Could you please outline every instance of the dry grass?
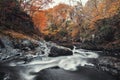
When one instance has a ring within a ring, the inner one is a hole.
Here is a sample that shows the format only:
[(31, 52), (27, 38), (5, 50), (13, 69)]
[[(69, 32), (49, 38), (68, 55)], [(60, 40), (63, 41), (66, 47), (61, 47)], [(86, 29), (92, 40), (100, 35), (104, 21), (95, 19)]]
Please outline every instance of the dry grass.
[(3, 35), (6, 35), (12, 38), (21, 39), (26, 39), (31, 40), (40, 39), (40, 37), (36, 35), (29, 36), (25, 34), (13, 31), (14, 30), (6, 30), (4, 31), (0, 31)]

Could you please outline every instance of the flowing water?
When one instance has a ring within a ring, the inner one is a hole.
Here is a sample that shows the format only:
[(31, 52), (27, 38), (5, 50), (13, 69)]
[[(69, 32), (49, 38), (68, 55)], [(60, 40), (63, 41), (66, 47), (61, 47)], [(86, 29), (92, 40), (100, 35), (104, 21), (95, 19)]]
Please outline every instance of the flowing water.
[[(88, 60), (90, 59), (94, 59), (99, 57), (100, 56), (96, 53), (98, 52), (94, 52), (82, 49), (77, 49), (74, 45), (74, 48), (72, 50), (70, 49), (73, 53), (73, 55), (68, 56), (52, 57), (48, 57), (48, 55), (50, 52), (51, 46), (57, 46), (56, 44), (43, 41), (44, 42), (38, 42), (37, 40), (37, 43), (39, 43), (39, 47), (35, 50), (39, 51), (35, 54), (37, 55), (34, 55), (30, 54), (25, 56), (30, 57), (32, 57), (32, 60), (27, 62), (23, 61), (19, 60), (21, 61), (12, 61), (6, 64), (17, 72), (14, 73), (17, 74), (19, 79), (14, 79), (17, 80), (35, 80), (35, 78), (40, 71), (48, 68), (55, 67), (57, 66), (58, 67), (64, 70), (69, 71), (76, 71), (79, 65), (80, 66), (93, 66), (95, 65)], [(42, 51), (46, 54), (40, 54), (41, 52)], [(4, 80), (7, 80), (5, 77)], [(12, 73), (11, 71), (10, 74)], [(60, 45), (59, 47), (61, 47)], [(63, 46), (62, 48), (64, 48)]]

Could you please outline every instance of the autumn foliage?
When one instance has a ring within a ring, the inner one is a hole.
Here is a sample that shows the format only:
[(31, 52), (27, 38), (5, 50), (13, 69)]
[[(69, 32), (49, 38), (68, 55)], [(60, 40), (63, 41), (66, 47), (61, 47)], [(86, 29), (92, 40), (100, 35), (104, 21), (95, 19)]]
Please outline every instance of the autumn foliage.
[[(88, 1), (84, 7), (79, 1), (75, 6), (71, 6), (66, 4), (60, 3), (60, 4), (55, 6), (52, 8), (47, 9), (43, 10), (38, 10), (33, 14), (32, 18), (35, 25), (35, 29), (39, 30), (43, 35), (51, 37), (55, 39), (59, 39), (62, 38), (66, 40), (71, 40), (73, 41), (77, 39), (79, 40), (80, 39), (82, 40), (87, 39), (91, 39), (93, 33), (94, 35), (95, 33), (98, 29), (96, 26), (96, 22), (99, 20), (112, 17), (112, 16), (117, 15), (120, 9), (120, 0), (88, 0)], [(36, 7), (34, 6), (32, 6), (31, 9), (32, 10), (36, 9)]]
[(41, 10), (42, 11), (36, 11), (33, 16), (32, 18), (36, 27), (35, 28), (39, 30), (41, 32), (45, 30), (43, 29), (45, 29), (47, 25), (47, 21), (46, 12)]
[[(4, 1), (0, 1), (0, 8), (2, 12), (0, 14), (1, 18), (0, 19), (2, 25), (4, 24), (11, 29), (16, 28), (13, 26), (18, 26), (19, 28), (17, 29), (21, 29), (21, 26), (24, 26), (25, 29), (29, 28), (26, 26), (32, 27), (31, 30), (34, 30), (39, 33), (38, 34), (42, 35), (42, 37), (49, 37), (49, 39), (62, 41), (79, 41), (90, 40), (94, 38), (93, 35), (96, 35), (97, 32), (101, 32), (101, 34), (105, 31), (108, 29), (108, 33), (110, 31), (112, 31), (107, 28), (113, 29), (113, 27), (111, 28), (110, 26), (114, 24), (108, 24), (111, 20), (109, 21), (111, 18), (117, 15), (118, 16), (120, 12), (120, 0), (88, 0), (88, 1), (84, 7), (80, 1), (78, 1), (76, 5), (73, 5), (61, 3), (57, 5), (52, 8), (47, 8), (50, 3), (51, 5), (53, 0), (17, 0), (19, 1), (13, 0), (2, 0)], [(113, 23), (118, 22), (116, 23), (117, 25), (119, 21), (115, 19), (111, 19), (114, 21), (110, 23)], [(104, 20), (108, 20), (108, 21), (104, 21)], [(8, 1), (7, 3), (4, 2)], [(8, 25), (11, 24), (12, 26)], [(115, 34), (117, 34), (120, 32), (116, 31), (119, 32)], [(24, 24), (24, 25), (21, 24), (25, 23)], [(116, 24), (115, 27), (116, 29)], [(73, 0), (69, 0), (71, 1)], [(19, 25), (18, 23), (19, 21)]]

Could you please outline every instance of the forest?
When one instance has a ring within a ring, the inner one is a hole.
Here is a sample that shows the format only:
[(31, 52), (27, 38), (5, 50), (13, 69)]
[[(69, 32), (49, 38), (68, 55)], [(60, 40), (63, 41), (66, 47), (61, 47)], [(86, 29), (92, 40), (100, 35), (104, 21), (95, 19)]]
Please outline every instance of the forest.
[[(42, 38), (48, 41), (52, 41), (56, 42), (57, 41), (61, 43), (65, 43), (78, 42), (82, 43), (87, 42), (92, 42), (96, 43), (92, 45), (101, 45), (98, 47), (103, 48), (113, 48), (117, 49), (120, 45), (120, 35), (119, 27), (120, 25), (119, 21), (120, 15), (120, 0), (88, 0), (86, 4), (84, 6), (81, 1), (82, 0), (76, 1), (76, 6), (72, 4), (75, 3), (75, 1), (73, 0), (69, 0), (69, 4), (61, 3), (60, 3), (57, 5), (50, 8), (47, 6), (54, 3), (54, 1), (50, 0), (43, 1), (41, 0), (32, 0), (28, 1), (24, 0), (1, 0), (0, 3), (1, 4), (0, 8), (2, 12), (0, 14), (1, 18), (0, 19), (0, 26), (3, 26), (7, 28), (8, 29), (13, 29), (15, 30), (22, 29), (26, 31), (21, 31), (19, 32), (31, 33), (31, 31), (36, 34), (40, 36)], [(28, 28), (29, 26), (29, 30)]]
[[(0, 80), (71, 80), (112, 80), (120, 80), (120, 0), (65, 0), (67, 3), (62, 0), (5, 0), (0, 0)], [(83, 1), (87, 1), (84, 4)], [(60, 2), (56, 4), (57, 1)]]

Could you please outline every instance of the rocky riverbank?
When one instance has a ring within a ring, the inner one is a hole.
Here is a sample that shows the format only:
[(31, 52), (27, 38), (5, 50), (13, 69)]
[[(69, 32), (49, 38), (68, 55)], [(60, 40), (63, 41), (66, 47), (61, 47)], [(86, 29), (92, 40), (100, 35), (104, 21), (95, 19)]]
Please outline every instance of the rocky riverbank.
[(83, 43), (76, 42), (70, 43), (58, 43), (59, 45), (71, 48), (72, 50), (74, 45), (75, 46), (78, 48), (90, 50), (96, 51), (100, 51), (97, 53), (101, 56), (96, 60), (99, 62), (96, 63), (96, 67), (101, 70), (108, 72), (110, 74), (111, 74), (117, 78), (117, 80), (119, 80), (120, 78), (120, 50), (119, 52), (120, 49), (118, 49), (119, 47), (116, 48), (112, 48), (112, 45), (110, 49), (109, 47), (111, 46), (104, 48), (106, 47), (104, 47), (100, 45), (96, 45), (94, 42), (90, 41), (87, 41)]
[[(33, 60), (36, 59), (40, 59), (43, 55), (46, 56), (52, 57), (63, 56), (71, 55), (73, 54), (71, 49), (59, 46), (54, 43), (49, 42), (49, 43), (42, 40), (40, 42), (36, 40), (28, 38), (21, 39), (19, 38), (14, 38), (9, 36), (3, 35), (1, 35), (0, 38), (0, 62), (4, 63), (8, 63), (12, 61), (18, 60), (19, 61), (23, 61), (24, 63), (28, 63)], [(119, 58), (120, 54), (119, 51), (107, 51), (105, 50), (101, 51), (97, 51), (99, 49), (92, 49), (91, 47), (91, 50), (96, 50), (99, 55), (101, 56), (94, 62), (94, 63), (97, 70), (100, 70), (106, 72), (111, 75), (115, 77), (116, 78), (118, 78), (115, 80), (119, 80), (120, 79), (119, 75), (120, 77), (120, 62)], [(75, 43), (72, 45), (66, 45), (66, 47), (71, 47), (73, 50), (73, 45), (77, 47), (76, 48), (80, 49), (82, 44), (80, 43)], [(4, 72), (0, 72), (0, 80), (3, 80), (3, 77), (5, 77), (10, 74), (5, 74)], [(38, 54), (42, 56), (36, 56), (36, 58), (35, 58), (29, 55), (32, 55), (30, 54), (34, 55)], [(64, 71), (62, 71), (62, 74), (64, 74)], [(47, 52), (50, 52), (48, 55)], [(46, 47), (48, 48), (45, 48)], [(50, 71), (51, 73), (51, 70)], [(53, 71), (54, 73), (54, 70)], [(55, 71), (56, 73), (56, 70)], [(66, 74), (66, 71), (65, 72)]]
[[(77, 46), (75, 47), (79, 49), (81, 48), (96, 51), (98, 51), (98, 53), (100, 56), (99, 58), (95, 60), (95, 63), (94, 63), (97, 69), (100, 70), (104, 71), (117, 78), (116, 80), (119, 80), (120, 78), (120, 59), (119, 61), (120, 52), (115, 50), (107, 50), (98, 48), (98, 50), (94, 45), (87, 42), (88, 43), (72, 43), (60, 44), (61, 46), (56, 45), (55, 43), (49, 42), (49, 43), (44, 41), (44, 40), (39, 41), (34, 39), (27, 36), (23, 38), (14, 37), (2, 34), (0, 36), (0, 62), (5, 63), (7, 63), (11, 61), (20, 60), (24, 61), (24, 63), (27, 63), (35, 59), (42, 58), (39, 56), (34, 57), (30, 56), (30, 54), (35, 55), (37, 54), (51, 57), (64, 56), (71, 55), (73, 54), (71, 50), (72, 49), (73, 49), (73, 46)], [(0, 73), (1, 78), (0, 80), (3, 80), (3, 77), (1, 76), (5, 76), (8, 75), (3, 72)], [(64, 47), (60, 47), (62, 46), (66, 46)], [(47, 47), (49, 48), (44, 48)], [(69, 48), (64, 48), (67, 47)], [(70, 47), (71, 49), (69, 49)], [(28, 55), (29, 53), (29, 57)], [(53, 71), (54, 73), (54, 70)], [(64, 71), (63, 72), (64, 74)], [(65, 72), (66, 74), (66, 71)]]

